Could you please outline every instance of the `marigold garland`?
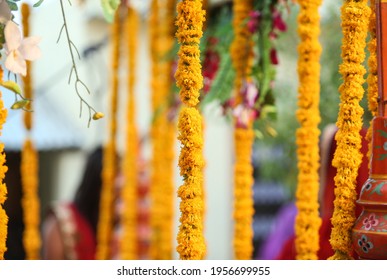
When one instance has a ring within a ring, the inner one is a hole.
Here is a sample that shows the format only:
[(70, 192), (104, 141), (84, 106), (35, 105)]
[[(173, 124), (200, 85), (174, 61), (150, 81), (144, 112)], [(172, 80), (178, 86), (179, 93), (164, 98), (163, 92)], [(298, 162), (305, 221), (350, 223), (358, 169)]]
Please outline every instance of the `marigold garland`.
[[(28, 133), (28, 135), (23, 146), (21, 156), (21, 169), (22, 195), (23, 220), (24, 224), (23, 243), (27, 259), (31, 260), (40, 258), (41, 239), (40, 234), (40, 204), (38, 192), (39, 185), (38, 172), (38, 154), (31, 139), (30, 138), (29, 133), (32, 128), (32, 113), (27, 110), (24, 114), (24, 125)], [(31, 63), (27, 60), (27, 71), (28, 75), (22, 77), (24, 90), (24, 97), (28, 99), (33, 99), (31, 68)], [(24, 37), (29, 36), (29, 24), (30, 8), (28, 4), (23, 3), (21, 7), (23, 30)], [(26, 109), (31, 110), (31, 104), (27, 104)]]
[(310, 259), (314, 260), (318, 259), (317, 254), (319, 247), (319, 230), (321, 223), (319, 212), (318, 194), (319, 190), (319, 138), (320, 132), (318, 125), (320, 122), (319, 103), (320, 97), (320, 64), (321, 46), (318, 40), (320, 32), (320, 18), (318, 10), (322, 0), (297, 0), (300, 5), (300, 10), (298, 18), (298, 32), (301, 40), (298, 47), (299, 55), (298, 63), (299, 87), (297, 118), (301, 127), (297, 129), (296, 136), (298, 163), (298, 181), (296, 193), (296, 205), (298, 209), (295, 224), (295, 230), (296, 238), (295, 242), (297, 259)]
[[(371, 111), (372, 116), (376, 116), (378, 112), (378, 74), (377, 51), (376, 24), (375, 0), (370, 1), (371, 12), (369, 26), (370, 40), (368, 43), (369, 56), (368, 59), (368, 71), (367, 82), (368, 86), (367, 91), (368, 106), (370, 113)], [(367, 155), (369, 159), (370, 159), (372, 150), (372, 119), (370, 122), (370, 126), (367, 132), (366, 138), (369, 144), (368, 149)], [(372, 162), (369, 160), (369, 164)]]
[[(234, 211), (233, 215), (234, 219), (234, 238), (233, 242), (235, 258), (241, 260), (251, 259), (253, 251), (253, 219), (254, 211), (253, 192), (252, 188), (254, 181), (253, 174), (252, 157), (254, 137), (253, 125), (251, 121), (246, 127), (240, 127), (236, 126), (234, 133), (235, 151), (234, 178)], [(240, 93), (243, 82), (250, 78), (251, 72), (252, 50), (253, 42), (251, 33), (246, 25), (246, 22), (253, 8), (253, 0), (235, 0), (233, 4), (233, 20), (234, 38), (230, 49), (232, 61), (236, 74), (234, 82), (235, 97), (235, 105), (238, 105), (242, 99)]]
[(38, 193), (38, 155), (31, 139), (27, 138), (23, 146), (21, 157), (21, 176), (23, 193), (22, 202), (24, 227), (23, 238), (23, 243), (26, 255), (26, 259), (31, 260), (35, 260), (40, 259), (41, 238), (40, 233), (40, 203)]
[[(8, 228), (8, 217), (3, 207), (5, 202), (7, 198), (7, 188), (4, 182), (5, 175), (8, 169), (6, 165), (5, 166), (6, 160), (6, 156), (4, 150), (4, 144), (0, 143), (0, 260), (4, 260), (4, 254), (7, 249), (6, 244)], [(3, 100), (1, 98), (2, 94), (0, 90), (0, 136), (4, 124), (6, 121), (7, 114), (7, 110), (4, 106)], [(3, 81), (3, 69), (0, 64), (0, 80)], [(0, 57), (1, 59), (1, 54)]]
[(174, 119), (169, 118), (168, 100), (172, 86), (172, 78), (170, 74), (172, 71), (172, 61), (166, 58), (173, 48), (175, 38), (174, 35), (175, 28), (174, 24), (175, 16), (176, 0), (163, 1), (163, 5), (160, 5), (160, 20), (159, 47), (160, 45), (158, 62), (161, 71), (159, 76), (161, 84), (160, 93), (163, 100), (161, 105), (160, 122), (160, 129), (161, 161), (161, 179), (160, 177), (162, 199), (160, 199), (162, 211), (159, 216), (162, 221), (160, 235), (160, 259), (167, 260), (172, 259), (173, 245), (174, 203), (175, 190), (174, 187), (174, 178), (175, 140), (176, 124)]
[[(234, 82), (234, 87), (237, 92), (241, 89), (243, 81), (251, 75), (252, 50), (253, 42), (251, 33), (246, 25), (247, 20), (250, 16), (250, 13), (253, 9), (253, 0), (233, 0), (233, 20), (234, 38), (230, 49), (232, 61), (235, 70), (236, 76)], [(236, 96), (236, 103), (240, 102), (238, 94)]]
[(136, 123), (135, 97), (134, 89), (136, 73), (137, 34), (139, 25), (139, 17), (137, 13), (133, 8), (129, 8), (126, 16), (125, 27), (125, 32), (127, 37), (128, 49), (128, 94), (127, 115), (126, 148), (123, 163), (124, 184), (122, 192), (122, 197), (124, 204), (124, 209), (121, 218), (121, 222), (123, 229), (123, 233), (120, 242), (120, 252), (122, 259), (138, 259), (137, 240), (137, 210), (138, 198), (137, 194), (138, 186), (138, 170), (137, 166), (138, 144), (138, 135)]
[(160, 48), (160, 43), (159, 39), (160, 35), (160, 19), (159, 15), (160, 11), (160, 4), (158, 0), (153, 0), (151, 4), (151, 12), (149, 25), (150, 27), (150, 41), (151, 63), (152, 74), (151, 79), (152, 104), (153, 119), (150, 132), (152, 147), (150, 197), (151, 202), (150, 219), (151, 233), (150, 256), (151, 259), (161, 259), (161, 230), (164, 221), (158, 216), (163, 212), (162, 199), (163, 201), (162, 182), (162, 152), (161, 121), (159, 109), (161, 107), (163, 94), (162, 93), (162, 81), (160, 78), (161, 71), (159, 62)]
[(114, 183), (117, 172), (116, 140), (117, 124), (118, 89), (119, 83), (118, 78), (120, 47), (120, 38), (121, 28), (120, 9), (118, 9), (115, 16), (114, 22), (112, 26), (112, 82), (110, 111), (111, 113), (109, 128), (109, 136), (108, 143), (104, 146), (103, 157), (102, 184), (100, 203), (99, 220), (97, 230), (97, 245), (96, 258), (100, 260), (109, 259), (110, 257), (110, 243), (112, 232), (113, 211), (112, 202), (113, 204)]
[(335, 253), (330, 259), (352, 259), (352, 254), (351, 231), (356, 219), (355, 214), (355, 201), (357, 197), (356, 190), (356, 180), (358, 173), (358, 169), (362, 160), (362, 155), (360, 151), (361, 145), (361, 138), (360, 131), (362, 127), (362, 120), (363, 110), (359, 103), (363, 97), (364, 91), (362, 85), (364, 81), (363, 75), (367, 72), (362, 64), (365, 58), (365, 47), (370, 13), (370, 9), (367, 5), (367, 0), (346, 0), (341, 9), (343, 37), (342, 46), (342, 63), (339, 70), (343, 78), (343, 82), (339, 89), (341, 100), (337, 123), (338, 131), (335, 138), (337, 142), (337, 147), (332, 164), (337, 168), (337, 173), (334, 179), (336, 187), (335, 191), (334, 210), (332, 220), (332, 229), (330, 242)]
[(204, 258), (206, 249), (203, 232), (203, 223), (202, 219), (203, 207), (202, 191), (203, 179), (203, 175), (202, 171), (204, 166), (203, 151), (202, 117), (196, 107), (199, 102), (200, 89), (203, 87), (203, 79), (201, 71), (199, 43), (203, 34), (202, 30), (205, 17), (205, 13), (202, 9), (202, 0), (184, 0), (177, 4), (178, 17), (176, 21), (177, 29), (176, 36), (180, 45), (178, 66), (175, 75), (177, 85), (180, 89), (180, 97), (183, 104), (182, 108), (179, 114), (178, 122), (179, 140), (181, 144), (179, 159), (180, 174), (183, 178), (184, 184), (178, 188), (178, 195), (181, 199), (180, 206), (180, 224), (177, 239), (178, 243), (177, 250), (182, 260), (200, 260)]

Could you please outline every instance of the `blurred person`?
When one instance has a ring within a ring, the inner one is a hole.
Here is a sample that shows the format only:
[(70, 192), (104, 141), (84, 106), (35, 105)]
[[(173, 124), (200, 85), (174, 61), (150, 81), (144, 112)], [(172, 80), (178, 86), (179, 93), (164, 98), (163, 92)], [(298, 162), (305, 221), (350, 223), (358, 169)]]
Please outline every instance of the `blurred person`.
[(73, 201), (69, 202), (58, 202), (53, 204), (48, 213), (43, 225), (43, 259), (55, 259), (62, 260), (66, 259), (85, 260), (91, 260), (95, 259), (96, 247), (96, 234), (98, 225), (100, 196), (102, 187), (102, 177), (101, 179), (103, 156), (103, 147), (98, 147), (88, 157), (80, 184), (75, 194)]

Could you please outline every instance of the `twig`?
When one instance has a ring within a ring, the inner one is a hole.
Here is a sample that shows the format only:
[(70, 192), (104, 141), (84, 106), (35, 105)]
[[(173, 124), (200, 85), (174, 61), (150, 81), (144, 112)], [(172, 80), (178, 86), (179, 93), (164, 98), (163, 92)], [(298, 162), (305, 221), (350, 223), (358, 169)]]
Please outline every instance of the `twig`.
[[(73, 42), (70, 37), (65, 13), (64, 9), (63, 0), (60, 0), (61, 9), (62, 13), (63, 23), (62, 27), (61, 27), (57, 42), (59, 42), (64, 29), (66, 36), (67, 42), (71, 57), (72, 67), (70, 71), (68, 83), (72, 82), (71, 81), (73, 72), (75, 76), (75, 83), (74, 85), (76, 93), (80, 100), (80, 118), (82, 115), (82, 106), (83, 104), (88, 107), (89, 117), (88, 124), (89, 128), (92, 117), (92, 112), (97, 113), (97, 111), (84, 99), (80, 93), (78, 86), (80, 83), (84, 88), (90, 95), (90, 91), (84, 82), (80, 79), (78, 71), (75, 60), (74, 49), (79, 59), (81, 59), (80, 53)], [(68, 0), (69, 4), (71, 5), (70, 0)]]

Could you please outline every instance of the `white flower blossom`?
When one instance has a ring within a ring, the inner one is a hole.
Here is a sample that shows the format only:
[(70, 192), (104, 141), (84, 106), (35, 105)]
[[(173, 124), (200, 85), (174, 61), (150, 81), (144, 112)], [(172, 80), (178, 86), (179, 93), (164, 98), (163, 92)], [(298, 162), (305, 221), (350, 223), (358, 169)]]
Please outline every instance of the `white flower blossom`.
[(32, 61), (38, 59), (41, 55), (41, 51), (37, 45), (40, 41), (40, 37), (34, 36), (23, 38), (21, 33), (17, 25), (13, 21), (8, 21), (4, 30), (5, 36), (5, 46), (6, 54), (5, 67), (10, 71), (16, 74), (26, 75), (26, 60)]

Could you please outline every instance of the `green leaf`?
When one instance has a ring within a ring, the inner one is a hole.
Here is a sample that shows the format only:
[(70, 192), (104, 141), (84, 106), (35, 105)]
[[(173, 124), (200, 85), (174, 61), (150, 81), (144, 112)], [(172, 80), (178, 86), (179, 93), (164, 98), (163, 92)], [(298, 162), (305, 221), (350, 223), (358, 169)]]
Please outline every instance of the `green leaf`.
[(16, 82), (12, 81), (3, 81), (0, 83), (0, 87), (1, 86), (9, 90), (10, 90), (16, 94), (22, 95), (21, 94), (22, 92), (20, 87)]
[(120, 3), (120, 0), (101, 0), (101, 4), (105, 18), (109, 23), (113, 22), (114, 16), (117, 9)]
[(45, 1), (43, 0), (39, 0), (38, 2), (33, 5), (33, 7), (38, 7)]
[(8, 5), (11, 11), (17, 11), (18, 9), (18, 7), (16, 3), (14, 2), (10, 2), (12, 1), (7, 0)]

